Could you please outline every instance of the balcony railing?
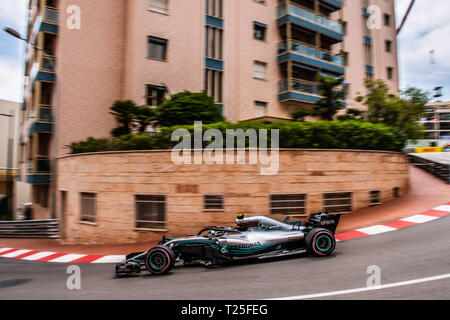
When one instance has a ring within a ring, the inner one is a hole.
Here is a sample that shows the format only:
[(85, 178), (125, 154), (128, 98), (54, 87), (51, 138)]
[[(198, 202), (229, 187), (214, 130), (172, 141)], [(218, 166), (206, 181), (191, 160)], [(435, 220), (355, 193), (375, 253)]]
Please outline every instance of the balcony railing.
[[(297, 91), (306, 93), (311, 94), (318, 95), (318, 88), (316, 83), (303, 80), (299, 79), (292, 79), (291, 82), (291, 87), (293, 91)], [(285, 92), (290, 90), (289, 87), (289, 82), (288, 80), (284, 80), (279, 83), (279, 91), (280, 93)]]
[(42, 105), (38, 107), (37, 120), (37, 121), (42, 122), (52, 122), (53, 120), (52, 111), (52, 107), (46, 106), (42, 106)]
[(344, 61), (342, 57), (334, 55), (327, 51), (317, 49), (300, 42), (296, 41), (291, 41), (291, 45), (288, 49), (288, 43), (284, 42), (280, 43), (279, 48), (279, 53), (289, 51), (293, 51), (298, 53), (316, 58), (327, 61), (340, 66), (344, 66)]
[(50, 22), (54, 23), (58, 23), (59, 13), (57, 9), (49, 7), (46, 7), (44, 10), (44, 20)]
[(323, 16), (318, 15), (313, 12), (307, 10), (292, 4), (288, 6), (284, 5), (278, 8), (278, 16), (280, 17), (288, 13), (310, 21), (316, 24), (318, 24), (341, 34), (343, 30), (341, 24), (337, 22)]
[(41, 70), (51, 72), (55, 72), (56, 60), (54, 56), (47, 55), (43, 55), (41, 61)]

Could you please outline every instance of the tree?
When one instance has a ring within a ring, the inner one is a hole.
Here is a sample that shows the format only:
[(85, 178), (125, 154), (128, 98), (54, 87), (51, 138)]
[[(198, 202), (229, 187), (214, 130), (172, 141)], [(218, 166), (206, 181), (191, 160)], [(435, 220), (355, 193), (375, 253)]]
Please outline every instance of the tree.
[(350, 108), (346, 110), (346, 114), (340, 115), (338, 116), (338, 120), (342, 121), (353, 120), (364, 120), (364, 112), (361, 110), (353, 108)]
[(343, 84), (344, 80), (341, 76), (337, 78), (333, 76), (329, 75), (319, 77), (319, 86), (318, 84), (319, 93), (323, 98), (316, 102), (314, 109), (314, 115), (319, 117), (324, 120), (332, 121), (337, 112), (345, 107), (344, 101), (345, 99), (345, 92), (336, 88)]
[(161, 126), (190, 125), (194, 123), (194, 121), (202, 121), (204, 124), (213, 123), (224, 121), (224, 118), (221, 113), (220, 107), (216, 105), (212, 97), (210, 97), (204, 92), (198, 93), (194, 93), (187, 91), (186, 91), (172, 95), (170, 99), (164, 102), (159, 106), (157, 107), (156, 114), (157, 123)]
[(136, 110), (137, 106), (133, 101), (129, 100), (116, 100), (110, 110), (111, 110), (110, 114), (115, 116), (116, 120), (119, 126), (115, 128), (110, 132), (113, 136), (117, 137), (131, 133), (131, 132), (134, 127), (134, 117)]
[(296, 121), (300, 122), (304, 122), (305, 121), (305, 117), (310, 116), (312, 112), (310, 110), (304, 109), (299, 109), (291, 115), (293, 120)]
[(425, 112), (425, 106), (429, 99), (429, 94), (417, 88), (411, 87), (401, 92), (400, 97), (389, 92), (389, 87), (383, 80), (366, 80), (366, 86), (368, 90), (368, 95), (357, 97), (357, 101), (362, 102), (368, 106), (368, 121), (375, 123), (382, 123), (387, 125), (396, 127), (409, 139), (416, 140), (422, 138), (424, 134), (424, 126), (420, 123), (420, 119)]
[(156, 119), (156, 113), (155, 109), (152, 108), (147, 106), (136, 107), (134, 114), (134, 117), (138, 125), (138, 130), (140, 134), (144, 133), (147, 127), (153, 123)]

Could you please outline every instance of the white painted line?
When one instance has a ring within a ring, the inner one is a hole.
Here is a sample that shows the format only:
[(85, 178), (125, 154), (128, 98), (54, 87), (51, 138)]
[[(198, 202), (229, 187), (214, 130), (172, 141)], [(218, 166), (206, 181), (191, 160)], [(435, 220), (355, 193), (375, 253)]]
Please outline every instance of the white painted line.
[(12, 258), (26, 253), (31, 251), (32, 250), (22, 249), (21, 250), (17, 250), (4, 255), (1, 256), (3, 257)]
[(444, 211), (450, 212), (450, 205), (443, 205), (439, 206), (435, 208), (431, 209), (433, 210)]
[(45, 257), (55, 254), (55, 252), (40, 252), (35, 254), (34, 254), (24, 258), (21, 259), (26, 260), (32, 261), (37, 260), (38, 260)]
[(72, 261), (80, 258), (86, 256), (85, 254), (67, 254), (65, 255), (51, 260), (48, 262), (62, 262), (62, 263), (66, 262), (70, 262)]
[(402, 219), (401, 220), (403, 221), (415, 223), (423, 223), (428, 222), (439, 218), (425, 215), (417, 214), (419, 215), (416, 215)]
[(3, 252), (13, 249), (11, 248), (0, 248), (0, 253)]
[(118, 263), (123, 261), (127, 257), (124, 255), (107, 255), (109, 256), (105, 256), (91, 262), (92, 263)]
[(376, 286), (359, 288), (343, 290), (337, 291), (312, 294), (294, 296), (279, 298), (267, 299), (263, 300), (295, 300), (308, 299), (341, 295), (350, 294), (369, 291), (386, 289), (390, 288), (410, 285), (432, 281), (440, 280), (450, 278), (450, 273), (445, 274), (428, 277), (405, 281), (398, 282)]
[(374, 225), (376, 226), (366, 227), (367, 228), (356, 229), (356, 231), (357, 231), (371, 235), (374, 235), (386, 232), (398, 230), (396, 228), (388, 227), (390, 226), (378, 225)]

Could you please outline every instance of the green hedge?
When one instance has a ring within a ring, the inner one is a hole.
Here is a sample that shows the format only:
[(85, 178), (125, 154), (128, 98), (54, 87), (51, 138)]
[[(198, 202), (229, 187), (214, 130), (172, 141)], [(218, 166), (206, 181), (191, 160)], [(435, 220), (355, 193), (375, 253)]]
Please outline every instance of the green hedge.
[[(203, 131), (213, 128), (219, 129), (225, 135), (226, 129), (241, 129), (245, 131), (252, 128), (256, 130), (261, 129), (269, 129), (269, 147), (270, 145), (270, 129), (279, 129), (280, 148), (309, 148), (332, 149), (351, 149), (374, 150), (401, 151), (406, 143), (406, 138), (398, 129), (381, 124), (376, 124), (360, 121), (319, 121), (315, 122), (277, 122), (269, 124), (248, 122), (234, 124), (222, 122), (203, 126)], [(132, 150), (147, 150), (170, 149), (176, 145), (178, 141), (171, 141), (171, 135), (174, 130), (180, 128), (187, 129), (193, 136), (194, 126), (175, 126), (168, 128), (163, 128), (153, 136), (132, 134), (126, 135), (119, 138), (103, 139), (97, 139), (90, 137), (86, 141), (75, 142), (70, 145), (71, 153), (73, 154), (90, 152)], [(205, 141), (204, 146), (210, 143)]]

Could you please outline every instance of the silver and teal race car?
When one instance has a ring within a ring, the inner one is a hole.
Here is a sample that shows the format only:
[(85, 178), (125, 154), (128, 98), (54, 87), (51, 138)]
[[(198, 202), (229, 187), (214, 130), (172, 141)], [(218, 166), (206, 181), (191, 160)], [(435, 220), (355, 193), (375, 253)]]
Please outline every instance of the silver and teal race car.
[(264, 216), (245, 217), (239, 213), (236, 219), (236, 227), (213, 226), (204, 228), (195, 236), (176, 238), (163, 238), (158, 245), (145, 252), (132, 253), (126, 256), (126, 260), (116, 265), (116, 276), (140, 273), (144, 268), (153, 274), (159, 275), (168, 273), (177, 262), (188, 264), (198, 264), (206, 266), (249, 259), (264, 259), (309, 253), (316, 256), (328, 256), (334, 251), (336, 244), (334, 234), (340, 219), (340, 214), (329, 214), (325, 212), (312, 214), (308, 220), (291, 222), (287, 218), (283, 222)]

